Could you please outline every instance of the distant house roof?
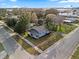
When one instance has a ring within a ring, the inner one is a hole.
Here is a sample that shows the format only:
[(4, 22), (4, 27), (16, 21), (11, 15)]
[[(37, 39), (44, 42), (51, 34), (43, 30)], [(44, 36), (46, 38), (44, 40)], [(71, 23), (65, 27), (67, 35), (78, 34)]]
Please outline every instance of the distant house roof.
[(69, 23), (73, 22), (69, 20), (64, 20), (64, 22)]
[(73, 22), (77, 20), (76, 18), (67, 18), (63, 21), (69, 23)]
[(35, 38), (37, 39), (49, 33), (49, 31), (43, 26), (34, 26), (34, 27), (30, 29), (30, 35)]

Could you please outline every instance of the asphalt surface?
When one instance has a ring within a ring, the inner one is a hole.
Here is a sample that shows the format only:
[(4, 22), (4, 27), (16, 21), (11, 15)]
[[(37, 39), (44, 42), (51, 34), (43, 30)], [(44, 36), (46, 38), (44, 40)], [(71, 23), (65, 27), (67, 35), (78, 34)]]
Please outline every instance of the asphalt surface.
[(15, 39), (13, 39), (10, 35), (4, 28), (0, 26), (0, 41), (3, 45), (5, 50), (9, 56), (9, 59), (31, 59), (35, 57), (33, 56), (27, 52), (17, 43)]

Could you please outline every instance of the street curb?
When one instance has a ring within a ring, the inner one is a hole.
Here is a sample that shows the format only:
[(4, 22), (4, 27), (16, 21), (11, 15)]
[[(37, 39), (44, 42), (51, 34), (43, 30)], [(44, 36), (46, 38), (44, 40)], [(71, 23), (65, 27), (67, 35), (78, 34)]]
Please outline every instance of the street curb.
[[(76, 28), (69, 33), (67, 34), (62, 38), (59, 41), (56, 42), (52, 45), (50, 47), (43, 51), (43, 53), (47, 53), (47, 51), (49, 51), (50, 48), (52, 48), (51, 50), (54, 49), (56, 46), (59, 45), (60, 43), (63, 42), (63, 40), (68, 37), (79, 29), (79, 27)], [(42, 53), (40, 54), (41, 55)], [(53, 48), (53, 47), (55, 47)]]
[(73, 51), (71, 56), (68, 58), (71, 59), (72, 57), (73, 54), (74, 56), (74, 54), (79, 46), (79, 43)]

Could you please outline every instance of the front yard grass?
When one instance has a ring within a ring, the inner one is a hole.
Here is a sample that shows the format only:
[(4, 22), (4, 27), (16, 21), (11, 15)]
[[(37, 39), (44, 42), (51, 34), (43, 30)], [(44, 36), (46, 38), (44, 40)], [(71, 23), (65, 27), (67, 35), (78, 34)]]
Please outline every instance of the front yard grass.
[(4, 49), (3, 45), (0, 43), (0, 51), (1, 53)]
[(79, 47), (78, 47), (75, 53), (74, 52), (74, 56), (73, 54), (71, 59), (79, 59)]
[(13, 35), (15, 36), (11, 36), (24, 48), (24, 49), (31, 54), (35, 55), (39, 55), (40, 53), (37, 51), (31, 46), (22, 39), (17, 35)]
[(78, 26), (76, 26), (72, 24), (62, 24), (61, 26), (61, 30), (58, 31), (65, 34), (67, 34), (76, 28)]
[(61, 38), (62, 38), (62, 35), (61, 34), (56, 32), (53, 32), (45, 36), (38, 39), (35, 39), (29, 36), (26, 38), (41, 49), (44, 50), (51, 46), (52, 45), (56, 42)]

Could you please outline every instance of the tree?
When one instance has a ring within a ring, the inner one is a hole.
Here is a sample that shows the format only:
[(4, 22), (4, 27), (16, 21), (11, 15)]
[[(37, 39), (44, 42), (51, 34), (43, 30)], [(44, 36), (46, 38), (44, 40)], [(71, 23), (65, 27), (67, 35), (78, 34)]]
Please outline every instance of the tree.
[(1, 15), (0, 18), (0, 20), (3, 20), (4, 19)]
[(61, 16), (57, 16), (56, 15), (55, 20), (53, 20), (58, 27), (58, 31), (61, 31), (61, 25), (63, 24), (63, 20), (66, 18)]
[[(53, 14), (48, 14), (46, 17), (46, 23), (48, 28), (51, 26), (52, 26), (52, 29), (56, 31), (58, 29), (60, 32), (61, 30), (61, 26), (63, 22), (63, 21), (65, 18), (66, 17), (58, 16), (57, 16)], [(50, 24), (52, 25), (48, 25), (49, 24)]]
[(38, 25), (43, 25), (44, 23), (44, 19), (39, 19), (38, 21)]
[(38, 19), (43, 18), (44, 18), (44, 9), (40, 8), (36, 9), (33, 9), (32, 12), (36, 13)]
[(57, 24), (56, 26), (55, 22), (52, 21), (56, 19), (53, 18), (57, 16), (53, 14), (48, 14), (46, 17), (46, 24), (45, 24), (47, 29), (51, 30), (55, 30), (56, 32), (57, 28)]
[(33, 23), (37, 23), (38, 19), (36, 13), (32, 13), (31, 18), (31, 22)]
[(24, 14), (24, 12), (20, 17), (18, 22), (15, 26), (14, 32), (15, 30), (17, 33), (21, 33), (20, 34), (25, 32), (26, 30), (27, 28), (28, 30), (29, 24), (29, 14), (28, 13)]
[(52, 14), (58, 15), (57, 14), (59, 13), (58, 10), (51, 8), (52, 9), (47, 9), (45, 15)]
[(11, 27), (14, 27), (17, 22), (17, 19), (13, 18), (6, 18), (6, 24)]
[(0, 11), (0, 16), (6, 17), (5, 16), (7, 12), (7, 10), (3, 8), (1, 8)]

